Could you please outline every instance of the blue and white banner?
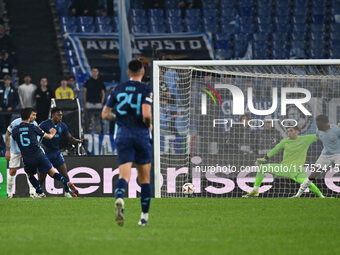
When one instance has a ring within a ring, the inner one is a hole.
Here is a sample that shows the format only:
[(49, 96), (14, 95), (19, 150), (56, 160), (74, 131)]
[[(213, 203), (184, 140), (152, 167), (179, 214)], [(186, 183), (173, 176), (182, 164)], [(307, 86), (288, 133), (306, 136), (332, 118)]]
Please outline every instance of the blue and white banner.
[[(152, 53), (153, 49), (162, 54), (166, 55), (175, 60), (205, 60), (214, 59), (213, 47), (209, 36), (205, 33), (179, 33), (177, 34), (135, 34), (133, 41), (131, 38), (132, 51), (135, 57), (142, 59), (146, 64), (152, 61)], [(120, 81), (121, 71), (119, 61), (119, 52), (120, 46), (118, 34), (84, 33), (71, 33), (64, 36), (70, 40), (77, 57), (82, 73), (90, 75), (90, 71), (91, 67), (98, 67), (104, 80), (107, 81)]]

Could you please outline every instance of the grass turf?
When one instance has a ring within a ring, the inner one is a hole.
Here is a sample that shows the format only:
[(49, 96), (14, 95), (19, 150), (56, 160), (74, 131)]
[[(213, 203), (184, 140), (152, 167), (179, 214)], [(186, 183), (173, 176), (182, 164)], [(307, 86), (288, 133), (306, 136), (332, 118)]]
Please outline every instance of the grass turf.
[(340, 254), (340, 248), (338, 236), (340, 232), (340, 200), (336, 199), (180, 199), (153, 199), (151, 204), (150, 223), (148, 227), (144, 228), (136, 226), (140, 215), (140, 203), (138, 199), (125, 199), (126, 221), (124, 227), (119, 227), (115, 224), (113, 214), (113, 198), (81, 198), (77, 199), (57, 198), (37, 199), (19, 198), (17, 199), (0, 199), (0, 253), (4, 255), (16, 254), (73, 254), (89, 254), (93, 255), (110, 254), (161, 254), (282, 254)]

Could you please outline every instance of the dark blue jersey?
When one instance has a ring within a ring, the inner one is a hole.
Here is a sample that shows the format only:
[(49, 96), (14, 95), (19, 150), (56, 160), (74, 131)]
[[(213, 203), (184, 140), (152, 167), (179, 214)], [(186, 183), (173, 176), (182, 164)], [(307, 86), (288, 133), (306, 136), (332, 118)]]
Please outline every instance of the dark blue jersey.
[(116, 114), (116, 122), (118, 126), (118, 131), (117, 135), (124, 134), (124, 136), (133, 135), (148, 135), (149, 133), (148, 128), (145, 124), (143, 120), (142, 111), (142, 104), (147, 104), (152, 105), (152, 91), (150, 87), (143, 83), (136, 81), (128, 81), (128, 82), (120, 84), (112, 91), (107, 101), (106, 106), (114, 109)]
[(43, 137), (45, 133), (45, 132), (33, 124), (27, 123), (22, 122), (22, 123), (16, 126), (12, 129), (12, 136), (13, 138), (17, 143), (21, 152), (22, 156), (25, 162), (25, 158), (28, 160), (34, 159), (39, 154), (43, 153), (40, 147), (40, 145), (37, 139), (37, 135)]
[(69, 133), (68, 127), (67, 126), (64, 122), (60, 122), (55, 125), (53, 123), (51, 119), (49, 119), (44, 121), (40, 124), (40, 128), (43, 130), (47, 133), (53, 128), (56, 129), (57, 132), (53, 138), (49, 140), (50, 139), (44, 139), (43, 138), (42, 143), (46, 148), (46, 154), (55, 153), (55, 152), (59, 152), (60, 147), (59, 147), (61, 139), (63, 136), (67, 136)]

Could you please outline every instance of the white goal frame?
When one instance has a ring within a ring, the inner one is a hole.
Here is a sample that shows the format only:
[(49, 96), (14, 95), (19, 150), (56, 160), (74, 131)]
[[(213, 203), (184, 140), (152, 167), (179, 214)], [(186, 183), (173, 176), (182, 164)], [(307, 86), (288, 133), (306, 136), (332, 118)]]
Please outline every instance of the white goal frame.
[(160, 102), (159, 99), (160, 93), (159, 88), (160, 82), (159, 75), (160, 67), (175, 66), (216, 66), (220, 65), (229, 66), (240, 66), (244, 65), (249, 66), (262, 66), (267, 65), (286, 66), (290, 65), (294, 66), (299, 65), (340, 65), (340, 59), (313, 59), (309, 60), (202, 60), (168, 61), (153, 61), (153, 90), (154, 96), (153, 113), (154, 123), (153, 127), (154, 133), (153, 137), (154, 155), (153, 163), (154, 171), (154, 194), (155, 198), (161, 198), (161, 189), (160, 182), (161, 178), (160, 159), (160, 111), (159, 106)]

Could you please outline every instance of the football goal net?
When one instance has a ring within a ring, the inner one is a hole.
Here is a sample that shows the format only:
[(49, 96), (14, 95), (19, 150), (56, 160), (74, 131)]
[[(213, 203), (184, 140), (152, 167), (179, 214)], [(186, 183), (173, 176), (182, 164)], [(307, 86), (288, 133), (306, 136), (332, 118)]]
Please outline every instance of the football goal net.
[[(258, 168), (255, 164), (256, 159), (264, 157), (270, 151), (283, 139), (288, 137), (287, 131), (289, 127), (297, 126), (300, 131), (299, 136), (316, 134), (317, 130), (315, 117), (322, 114), (328, 116), (331, 125), (340, 123), (340, 60), (244, 60), (239, 61), (153, 61), (154, 113), (154, 157), (155, 197), (183, 197), (182, 186), (187, 182), (194, 184), (196, 197), (239, 197), (252, 190)], [(300, 186), (293, 178), (276, 177), (266, 172), (260, 190), (260, 197), (286, 197), (294, 195)], [(328, 170), (318, 169), (321, 173), (314, 182), (324, 195), (337, 196), (340, 192), (340, 176), (337, 165), (333, 164)], [(322, 152), (322, 143), (318, 141), (310, 144), (306, 156), (305, 165), (295, 172), (304, 172), (307, 177), (315, 168), (314, 164)], [(283, 156), (283, 150), (269, 159), (268, 163), (281, 163)], [(314, 197), (315, 195), (307, 189), (303, 197)]]

